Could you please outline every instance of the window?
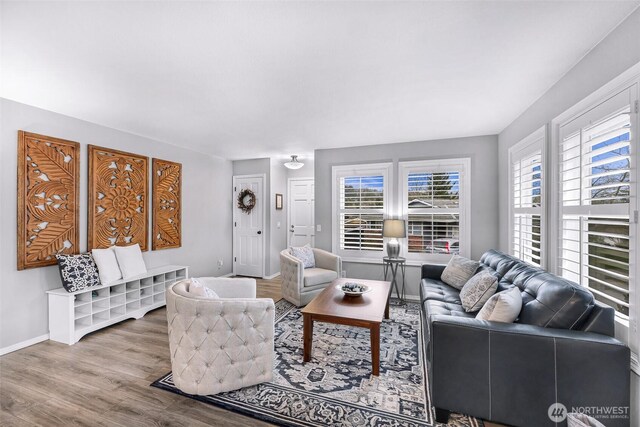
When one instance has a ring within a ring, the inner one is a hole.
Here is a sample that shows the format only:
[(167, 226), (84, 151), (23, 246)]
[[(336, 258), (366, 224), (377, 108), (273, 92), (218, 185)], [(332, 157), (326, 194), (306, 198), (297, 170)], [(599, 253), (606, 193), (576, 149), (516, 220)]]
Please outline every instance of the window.
[(470, 255), (469, 225), (469, 159), (448, 159), (410, 162), (400, 162), (401, 196), (401, 207), (403, 216), (407, 223), (407, 241), (403, 248), (404, 254), (409, 260), (437, 260), (444, 261), (454, 254)]
[(382, 233), (383, 218), (387, 217), (390, 197), (389, 193), (392, 164), (373, 164), (369, 165), (339, 166), (333, 167), (333, 186), (332, 190), (335, 216), (334, 225), (333, 251), (348, 259), (371, 258), (380, 259), (384, 249)]
[(629, 223), (634, 207), (630, 202), (635, 193), (636, 173), (630, 156), (637, 151), (637, 137), (632, 118), (632, 105), (635, 110), (635, 87), (623, 91), (560, 126), (559, 132), (560, 152), (560, 222), (559, 227), (560, 243), (559, 272), (563, 277), (589, 287), (598, 300), (615, 308), (619, 316), (626, 319), (629, 315), (632, 262), (630, 254), (635, 244), (635, 224)]
[(537, 266), (541, 266), (543, 257), (543, 229), (542, 225), (544, 208), (543, 189), (543, 152), (545, 144), (545, 128), (543, 127), (509, 150), (511, 173), (510, 187), (511, 197), (510, 234), (511, 254), (527, 262)]

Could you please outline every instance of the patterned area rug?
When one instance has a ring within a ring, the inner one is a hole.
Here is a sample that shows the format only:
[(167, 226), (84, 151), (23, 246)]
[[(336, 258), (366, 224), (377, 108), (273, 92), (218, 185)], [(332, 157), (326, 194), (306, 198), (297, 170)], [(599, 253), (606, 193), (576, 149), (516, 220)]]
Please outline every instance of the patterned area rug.
[[(151, 385), (160, 388), (278, 425), (287, 426), (350, 426), (420, 427), (436, 425), (428, 393), (426, 369), (423, 357), (422, 323), (418, 304), (390, 305), (390, 320), (385, 320), (381, 327), (380, 377), (371, 376), (369, 329), (315, 322), (312, 361), (302, 364), (302, 316), (299, 309), (283, 299), (276, 303), (275, 349), (276, 355), (273, 381), (235, 391), (209, 396), (196, 396), (184, 394), (174, 386), (170, 372)], [(452, 414), (448, 425), (460, 427), (482, 427), (482, 421), (458, 414)]]

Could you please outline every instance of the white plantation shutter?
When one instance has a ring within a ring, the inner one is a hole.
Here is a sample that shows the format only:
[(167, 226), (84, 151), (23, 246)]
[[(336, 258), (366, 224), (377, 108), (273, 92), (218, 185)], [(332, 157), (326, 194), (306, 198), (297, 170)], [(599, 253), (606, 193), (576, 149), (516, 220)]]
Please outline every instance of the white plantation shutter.
[(630, 254), (635, 242), (634, 224), (629, 223), (632, 209), (631, 199), (635, 196), (636, 170), (632, 168), (631, 155), (637, 149), (631, 118), (631, 109), (635, 104), (634, 91), (627, 89), (560, 127), (560, 272), (563, 277), (589, 287), (598, 300), (615, 308), (620, 315), (625, 317), (629, 315), (632, 262)]
[(403, 246), (403, 255), (412, 260), (445, 260), (455, 253), (469, 256), (468, 222), (469, 194), (469, 159), (446, 159), (426, 161), (404, 162), (399, 163), (402, 192), (402, 214), (407, 223), (407, 239)]
[(382, 233), (382, 225), (388, 208), (389, 192), (389, 173), (390, 165), (366, 165), (333, 167), (334, 183), (334, 204), (337, 217), (334, 229), (337, 234), (334, 240), (334, 252), (349, 257), (369, 257), (375, 255), (378, 259), (384, 247)]
[(542, 227), (544, 207), (543, 202), (543, 179), (543, 149), (545, 141), (545, 131), (543, 127), (510, 150), (511, 168), (511, 193), (512, 197), (511, 218), (511, 251), (513, 255), (536, 266), (542, 266), (543, 238)]

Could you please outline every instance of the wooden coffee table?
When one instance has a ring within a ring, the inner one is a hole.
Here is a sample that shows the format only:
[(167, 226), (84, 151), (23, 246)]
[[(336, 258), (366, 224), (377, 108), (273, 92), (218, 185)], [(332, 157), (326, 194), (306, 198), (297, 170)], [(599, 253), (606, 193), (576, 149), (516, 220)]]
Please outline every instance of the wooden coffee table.
[[(391, 282), (341, 278), (335, 280), (319, 294), (302, 310), (304, 326), (303, 332), (304, 354), (303, 361), (308, 362), (311, 358), (313, 333), (313, 326), (315, 321), (367, 328), (370, 330), (373, 375), (379, 376), (380, 354), (380, 325), (383, 319), (389, 319), (389, 299), (391, 287)], [(373, 287), (371, 291), (359, 297), (353, 297), (345, 296), (336, 286), (349, 281), (361, 283)]]

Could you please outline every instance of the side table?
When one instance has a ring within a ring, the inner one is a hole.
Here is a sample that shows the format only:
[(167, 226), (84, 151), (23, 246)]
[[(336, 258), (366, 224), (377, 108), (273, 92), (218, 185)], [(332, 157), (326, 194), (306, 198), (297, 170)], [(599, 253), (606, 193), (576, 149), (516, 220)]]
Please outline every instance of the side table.
[[(390, 294), (395, 287), (397, 296), (401, 304), (405, 304), (405, 278), (406, 258), (401, 257), (393, 258), (387, 256), (383, 258), (384, 280), (387, 281), (387, 276), (390, 270), (392, 276)], [(399, 269), (402, 273), (402, 280), (401, 287), (400, 289), (397, 276)]]

